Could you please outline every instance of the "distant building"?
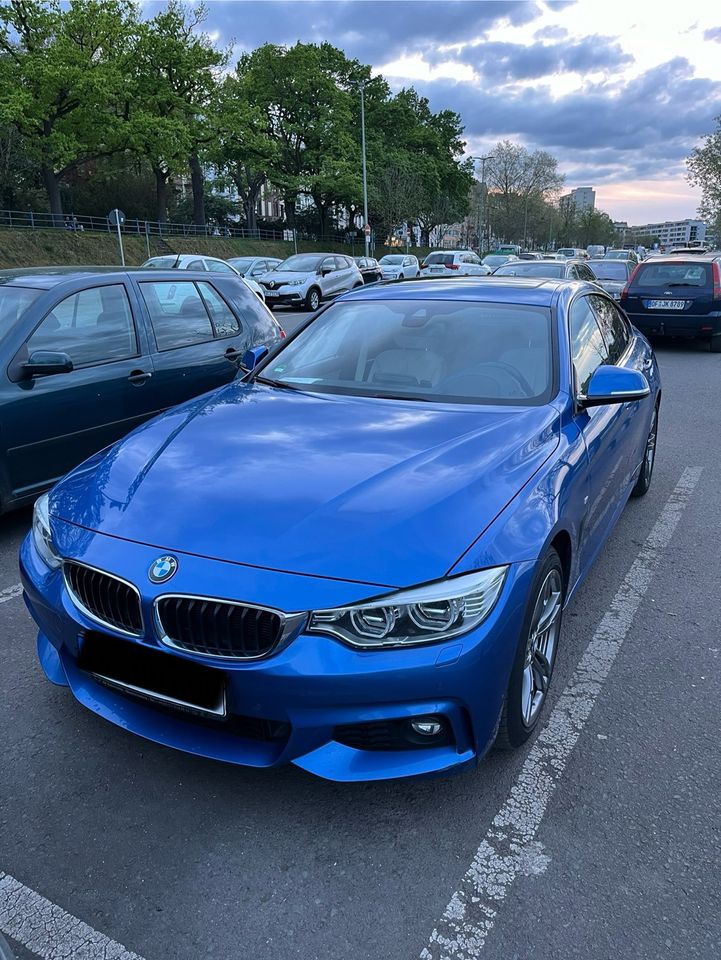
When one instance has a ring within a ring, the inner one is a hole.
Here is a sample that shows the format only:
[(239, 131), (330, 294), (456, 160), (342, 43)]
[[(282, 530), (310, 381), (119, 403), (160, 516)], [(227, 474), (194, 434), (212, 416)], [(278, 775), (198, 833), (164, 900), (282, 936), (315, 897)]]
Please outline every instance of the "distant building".
[(676, 221), (668, 221), (630, 226), (623, 224), (624, 228), (622, 234), (618, 229), (619, 225), (615, 224), (621, 242), (627, 244), (636, 244), (642, 240), (650, 238), (658, 241), (662, 248), (673, 246), (703, 245), (706, 235), (706, 226), (703, 221), (694, 219), (687, 219)]
[(578, 212), (595, 209), (595, 190), (591, 187), (578, 187), (560, 198), (560, 203), (564, 206), (574, 206)]

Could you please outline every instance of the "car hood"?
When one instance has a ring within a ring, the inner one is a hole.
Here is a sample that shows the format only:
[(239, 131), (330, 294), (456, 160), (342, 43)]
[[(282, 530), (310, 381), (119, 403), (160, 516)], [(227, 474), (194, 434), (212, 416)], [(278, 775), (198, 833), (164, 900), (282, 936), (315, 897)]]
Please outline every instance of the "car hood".
[(539, 468), (558, 444), (558, 412), (551, 407), (514, 408), (405, 402), (302, 392), (237, 382), (157, 417), (71, 473), (52, 490), (50, 514), (88, 529), (174, 551), (289, 572), (389, 586), (401, 586), (442, 577)]
[(276, 286), (280, 286), (294, 280), (300, 280), (305, 281), (312, 275), (306, 272), (288, 271), (280, 272), (276, 271), (272, 271), (259, 278), (260, 282), (266, 285), (272, 283)]

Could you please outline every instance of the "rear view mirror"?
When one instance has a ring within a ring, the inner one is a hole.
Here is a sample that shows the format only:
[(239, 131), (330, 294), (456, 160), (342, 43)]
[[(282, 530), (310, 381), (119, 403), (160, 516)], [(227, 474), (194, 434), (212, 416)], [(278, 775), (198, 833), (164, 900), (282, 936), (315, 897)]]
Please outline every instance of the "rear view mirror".
[(74, 363), (66, 353), (51, 351), (34, 351), (22, 365), (22, 369), (25, 375), (29, 376), (44, 375), (52, 375), (72, 372)]
[(639, 371), (622, 368), (611, 365), (600, 365), (591, 377), (585, 395), (579, 395), (578, 402), (584, 408), (603, 405), (629, 402), (642, 399), (650, 395), (650, 388), (645, 376)]
[(264, 346), (257, 346), (247, 350), (243, 355), (241, 362), (241, 366), (248, 371), (252, 371), (269, 353), (268, 347)]

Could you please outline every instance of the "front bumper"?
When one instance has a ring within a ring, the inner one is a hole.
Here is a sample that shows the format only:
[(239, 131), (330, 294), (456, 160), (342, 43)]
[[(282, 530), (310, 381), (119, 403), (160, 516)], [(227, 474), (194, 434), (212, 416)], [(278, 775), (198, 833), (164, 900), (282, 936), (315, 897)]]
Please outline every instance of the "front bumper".
[(279, 304), (283, 305), (294, 304), (302, 304), (305, 300), (306, 292), (302, 287), (296, 288), (287, 288), (279, 290), (270, 289), (263, 287), (266, 304)]
[[(229, 721), (272, 721), (282, 726), (284, 735), (268, 740), (249, 735), (237, 723), (202, 719), (156, 705), (103, 685), (78, 667), (78, 653), (86, 635), (100, 629), (75, 607), (64, 586), (61, 573), (45, 567), (28, 536), (22, 546), (20, 561), (26, 604), (39, 627), (38, 654), (44, 672), (51, 682), (69, 686), (77, 701), (100, 716), (147, 739), (197, 755), (253, 767), (269, 767), (290, 762), (317, 775), (336, 781), (359, 781), (447, 773), (478, 760), (492, 744), (517, 642), (534, 564), (512, 564), (497, 605), (482, 626), (463, 637), (424, 647), (369, 652), (353, 649), (329, 637), (302, 633), (289, 644), (261, 661), (218, 661), (160, 646), (151, 626), (142, 639), (123, 638), (124, 642), (145, 644), (167, 655), (211, 666), (225, 675)], [(176, 553), (180, 563), (173, 591), (236, 598), (279, 607), (278, 597), (286, 597), (288, 610), (304, 609), (297, 601), (303, 595), (309, 608), (349, 602), (377, 593), (379, 588), (255, 569)], [(56, 525), (66, 533), (61, 548), (74, 542), (73, 558), (130, 580), (140, 588), (145, 624), (152, 624), (152, 601), (167, 585), (153, 586), (144, 575), (161, 550), (79, 530), (68, 523)], [(430, 715), (445, 717), (453, 742), (443, 746), (387, 750), (359, 749), (336, 741), (336, 727)], [(108, 635), (123, 636), (109, 628), (99, 628)]]

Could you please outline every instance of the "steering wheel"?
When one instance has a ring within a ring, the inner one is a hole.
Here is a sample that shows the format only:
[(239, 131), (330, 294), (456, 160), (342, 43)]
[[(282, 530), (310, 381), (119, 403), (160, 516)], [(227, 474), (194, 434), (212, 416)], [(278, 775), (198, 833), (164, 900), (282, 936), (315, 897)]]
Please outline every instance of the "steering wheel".
[(460, 371), (447, 379), (442, 386), (446, 389), (455, 381), (471, 376), (484, 378), (496, 383), (498, 386), (497, 380), (490, 373), (486, 373), (487, 368), (495, 368), (510, 377), (517, 383), (525, 397), (533, 397), (536, 393), (524, 376), (514, 366), (502, 361), (488, 361), (477, 365), (477, 366), (471, 370)]

